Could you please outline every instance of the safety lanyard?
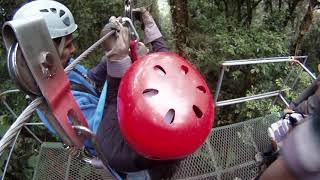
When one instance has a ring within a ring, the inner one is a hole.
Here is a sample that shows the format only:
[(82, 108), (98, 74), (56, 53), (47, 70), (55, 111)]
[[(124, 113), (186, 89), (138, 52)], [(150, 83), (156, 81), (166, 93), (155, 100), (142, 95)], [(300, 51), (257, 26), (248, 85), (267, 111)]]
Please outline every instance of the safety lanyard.
[(93, 126), (93, 130), (92, 128), (94, 134), (96, 134), (96, 132), (98, 128), (98, 127), (103, 115), (104, 107), (106, 101), (107, 91), (108, 86), (107, 84), (107, 80), (104, 84), (100, 97), (98, 103), (96, 110), (93, 117), (92, 116), (92, 121), (94, 122)]

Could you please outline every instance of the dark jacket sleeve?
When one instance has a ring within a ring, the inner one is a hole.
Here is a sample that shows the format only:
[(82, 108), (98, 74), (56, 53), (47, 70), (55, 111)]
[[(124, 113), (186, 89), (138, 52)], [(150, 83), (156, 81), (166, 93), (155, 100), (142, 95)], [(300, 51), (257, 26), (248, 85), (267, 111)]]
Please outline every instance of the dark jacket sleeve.
[(107, 76), (108, 84), (108, 91), (106, 105), (105, 103), (104, 115), (97, 132), (96, 137), (97, 152), (104, 163), (109, 165), (116, 170), (122, 172), (130, 172), (139, 171), (144, 169), (148, 169), (159, 163), (157, 162), (146, 159), (139, 155), (125, 142), (124, 138), (121, 133), (118, 121), (117, 110), (117, 95), (121, 79), (119, 78), (114, 78)]
[(98, 87), (102, 87), (104, 84), (106, 80), (107, 74), (107, 63), (105, 58), (107, 57), (103, 56), (101, 62), (96, 66), (88, 71), (88, 76), (91, 80), (95, 82), (95, 83)]
[[(104, 73), (101, 73), (103, 67), (91, 70), (90, 77), (98, 80), (100, 76), (105, 74), (108, 82), (107, 100), (106, 101), (103, 118), (99, 126), (96, 136), (96, 147), (99, 158), (106, 164), (110, 165), (114, 170), (121, 172), (133, 172), (148, 169), (153, 180), (154, 179), (168, 179), (172, 176), (178, 165), (180, 161), (179, 160), (167, 161), (152, 160), (145, 158), (134, 151), (126, 142), (121, 132), (118, 119), (117, 110), (117, 97), (120, 84), (122, 78), (113, 78), (108, 75), (107, 71), (107, 67), (108, 66), (104, 65)], [(157, 52), (167, 52), (168, 48), (163, 38), (159, 38), (153, 42), (153, 49)], [(99, 63), (98, 67), (101, 65)]]
[(151, 42), (152, 48), (152, 52), (169, 52), (169, 49), (166, 42), (163, 37), (161, 37)]
[(109, 76), (107, 76), (108, 84), (107, 100), (105, 105), (104, 114), (103, 118), (100, 124), (96, 135), (96, 139), (95, 143), (97, 152), (100, 159), (106, 164), (110, 165), (114, 169), (119, 172), (132, 172), (144, 170), (148, 169), (153, 180), (154, 179), (167, 179), (172, 176), (179, 164), (180, 160), (165, 161), (153, 160), (147, 159), (140, 155), (135, 152), (126, 142), (124, 138), (121, 133), (118, 120), (117, 111), (117, 95), (121, 79), (119, 78), (112, 78)]
[(319, 107), (320, 103), (320, 81), (319, 76), (308, 88), (304, 90), (298, 98), (294, 101), (293, 102), (294, 105), (292, 106), (291, 104), (291, 108), (295, 111), (306, 114), (313, 114), (315, 110), (315, 108)]
[(313, 95), (307, 98), (308, 99), (304, 101), (299, 104), (295, 107), (293, 109), (294, 111), (309, 115), (314, 114), (315, 110), (320, 107), (320, 97), (316, 94)]
[(307, 120), (300, 125), (296, 127), (288, 134), (283, 143), (283, 147), (281, 149), (281, 154), (284, 158), (287, 168), (295, 175), (297, 179), (320, 179), (320, 119), (319, 112), (315, 112), (313, 116), (309, 116)]

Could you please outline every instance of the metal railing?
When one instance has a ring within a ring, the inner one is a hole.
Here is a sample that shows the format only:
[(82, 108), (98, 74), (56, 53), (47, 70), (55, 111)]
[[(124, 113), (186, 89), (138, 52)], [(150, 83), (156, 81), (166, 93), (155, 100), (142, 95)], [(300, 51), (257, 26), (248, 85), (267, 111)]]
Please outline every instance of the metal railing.
[[(12, 140), (11, 146), (7, 147), (9, 148), (9, 153), (6, 161), (5, 162), (5, 166), (4, 166), (2, 175), (0, 175), (1, 180), (4, 180), (5, 176), (7, 172), (8, 168), (12, 155), (13, 152), (20, 134), (22, 127), (15, 136), (13, 142)], [(6, 100), (6, 96), (10, 94), (13, 94), (21, 92), (17, 89), (13, 89), (15, 90), (8, 90), (1, 93), (0, 94), (0, 98), (1, 102), (8, 111), (12, 116), (12, 117), (16, 119), (17, 117), (16, 113), (14, 111), (7, 102)], [(43, 143), (38, 136), (34, 133), (32, 131), (28, 126), (39, 125), (43, 125), (43, 123), (28, 123), (22, 128), (24, 129), (38, 142), (41, 144)]]
[[(272, 97), (280, 98), (285, 104), (287, 107), (289, 104), (283, 96), (282, 93), (283, 92), (287, 90), (291, 90), (295, 85), (301, 73), (301, 71), (295, 79), (293, 85), (289, 88), (284, 89), (284, 88), (264, 93), (243, 97), (231, 99), (218, 101), (225, 72), (227, 68), (233, 66), (254, 65), (259, 64), (278, 63), (289, 62), (294, 63), (298, 65), (305, 71), (309, 74), (311, 78), (316, 79), (315, 75), (307, 68), (306, 68), (304, 64), (305, 64), (307, 60), (307, 56), (291, 56), (287, 57), (283, 57), (263, 58), (256, 59), (236, 60), (226, 61), (222, 63), (221, 68), (222, 66), (221, 70), (214, 99), (216, 106), (219, 107), (245, 102)], [(293, 67), (290, 72), (287, 76), (284, 82), (284, 86), (286, 85), (289, 79), (294, 71)], [(273, 104), (275, 103), (276, 99), (275, 100)]]

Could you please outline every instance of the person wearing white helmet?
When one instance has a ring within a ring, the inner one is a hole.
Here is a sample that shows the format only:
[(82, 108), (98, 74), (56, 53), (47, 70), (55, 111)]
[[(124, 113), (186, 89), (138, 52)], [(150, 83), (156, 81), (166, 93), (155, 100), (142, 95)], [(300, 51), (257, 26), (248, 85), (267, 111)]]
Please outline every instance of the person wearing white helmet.
[[(100, 64), (88, 72), (82, 65), (77, 65), (74, 70), (69, 73), (68, 76), (71, 83), (71, 90), (79, 106), (87, 120), (90, 128), (95, 134), (97, 132), (102, 116), (97, 116), (98, 104), (101, 102), (100, 93), (95, 90), (106, 84), (108, 78), (108, 90), (107, 97), (110, 102), (115, 98), (119, 82), (126, 71), (131, 65), (131, 60), (129, 56), (129, 44), (128, 29), (121, 24), (117, 18), (110, 18), (111, 27), (116, 31), (116, 37), (108, 48), (109, 52), (106, 53)], [(38, 0), (26, 4), (19, 9), (12, 19), (26, 18), (32, 16), (42, 16), (46, 23), (51, 37), (60, 56), (62, 65), (65, 67), (72, 61), (71, 56), (75, 50), (73, 43), (72, 33), (78, 28), (69, 9), (60, 3), (52, 0)], [(159, 30), (150, 14), (145, 9), (141, 9), (142, 17), (145, 24), (145, 43), (151, 43), (155, 52), (162, 51), (168, 51), (166, 44)], [(119, 171), (126, 172), (133, 172), (141, 170), (148, 169), (149, 163), (132, 151), (126, 153), (130, 153), (128, 161), (116, 165), (125, 166), (122, 168), (114, 168)], [(103, 158), (105, 165), (109, 165), (108, 160), (110, 160), (112, 169), (117, 158), (120, 158), (119, 153), (112, 159), (105, 159), (105, 154), (113, 150), (112, 143), (122, 143), (124, 140), (119, 131), (115, 132), (119, 134), (118, 138), (109, 139), (113, 141), (111, 144), (101, 145), (102, 149), (98, 151), (98, 156)], [(40, 118), (51, 132), (55, 132), (42, 113), (38, 111)], [(148, 174), (145, 174), (145, 171), (140, 171), (143, 173), (134, 173), (126, 178), (136, 177), (149, 179)], [(97, 155), (93, 147), (90, 143), (85, 145), (93, 155)], [(117, 116), (115, 110), (110, 114), (105, 115), (108, 119), (112, 119)], [(111, 105), (106, 104), (109, 108), (113, 109), (115, 104)], [(111, 134), (105, 134), (104, 137), (111, 137)], [(133, 163), (137, 167), (130, 167)], [(139, 160), (141, 163), (131, 161)], [(98, 145), (104, 142), (98, 141)], [(103, 112), (106, 113), (106, 106)], [(104, 118), (103, 121), (109, 121)], [(100, 127), (101, 130), (106, 127)], [(129, 164), (128, 166), (124, 164)]]
[[(78, 26), (76, 24), (72, 14), (68, 8), (61, 3), (51, 0), (38, 0), (36, 1), (32, 1), (24, 5), (16, 11), (13, 17), (13, 20), (32, 17), (33, 16), (41, 16), (46, 23), (50, 36), (51, 37), (59, 55), (60, 55), (60, 60), (64, 68), (74, 59), (70, 58), (75, 51), (73, 44), (73, 38), (72, 33), (76, 31)], [(70, 81), (72, 93), (76, 100), (80, 108), (87, 120), (90, 128), (94, 133), (99, 125), (101, 119), (101, 115), (99, 116), (97, 112), (97, 107), (99, 100), (100, 93), (96, 89), (95, 85), (87, 76), (87, 69), (78, 64), (72, 71), (67, 74)], [(52, 133), (56, 134), (55, 130), (51, 126), (44, 114), (41, 110), (37, 110), (38, 115), (45, 125)], [(86, 142), (86, 147), (92, 154), (96, 153), (91, 143), (92, 142)]]
[(69, 9), (61, 3), (51, 0), (37, 0), (26, 4), (19, 9), (13, 16), (13, 20), (18, 19), (25, 18), (33, 16), (42, 16), (44, 19), (48, 28), (50, 36), (54, 40), (55, 44), (58, 48), (58, 52), (59, 52), (62, 64), (65, 66), (72, 53), (75, 51), (72, 41), (72, 33), (77, 30), (77, 25), (74, 20), (73, 16)]

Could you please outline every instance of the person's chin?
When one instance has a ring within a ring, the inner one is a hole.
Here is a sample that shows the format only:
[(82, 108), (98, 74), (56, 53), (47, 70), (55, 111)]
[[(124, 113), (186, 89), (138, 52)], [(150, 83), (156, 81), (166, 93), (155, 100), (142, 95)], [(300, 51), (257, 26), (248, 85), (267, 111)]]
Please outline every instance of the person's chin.
[(61, 62), (64, 68), (68, 65), (71, 59), (72, 58), (70, 58), (66, 60), (62, 60), (61, 58)]

